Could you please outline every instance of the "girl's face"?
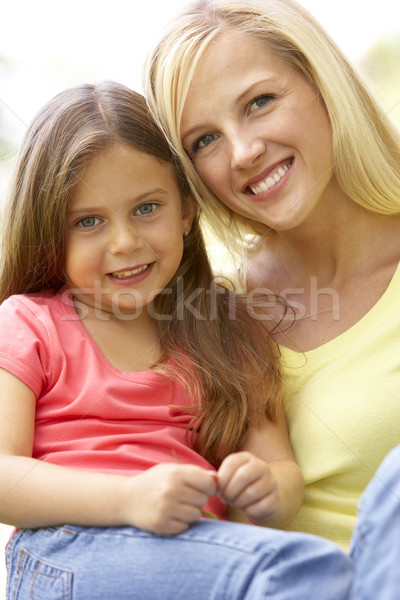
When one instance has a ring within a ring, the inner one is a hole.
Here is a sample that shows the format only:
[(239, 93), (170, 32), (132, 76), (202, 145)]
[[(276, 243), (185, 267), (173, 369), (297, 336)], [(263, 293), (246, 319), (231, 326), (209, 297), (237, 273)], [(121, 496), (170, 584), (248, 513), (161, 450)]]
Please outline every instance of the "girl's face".
[(322, 197), (327, 199), (336, 197), (340, 192), (333, 174), (333, 155), (330, 123), (324, 106), (314, 89), (297, 70), (275, 57), (261, 41), (242, 33), (228, 31), (221, 34), (210, 44), (195, 71), (184, 107), (181, 124), (182, 143), (200, 176), (219, 199), (235, 212), (277, 230), (288, 230), (298, 226), (310, 215)]
[(172, 167), (144, 153), (119, 144), (104, 151), (90, 162), (72, 193), (68, 207), (66, 250), (66, 268), (67, 282), (76, 297), (89, 306), (96, 307), (110, 313), (135, 313), (137, 309), (147, 305), (168, 283), (179, 267), (183, 252), (183, 232), (190, 229), (195, 209), (191, 202), (182, 202)]

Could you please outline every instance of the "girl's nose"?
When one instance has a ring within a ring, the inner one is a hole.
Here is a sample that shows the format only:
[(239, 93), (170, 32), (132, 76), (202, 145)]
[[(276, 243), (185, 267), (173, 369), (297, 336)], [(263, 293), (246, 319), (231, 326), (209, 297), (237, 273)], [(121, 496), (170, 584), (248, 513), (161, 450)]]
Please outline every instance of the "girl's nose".
[(256, 135), (252, 132), (246, 131), (246, 133), (238, 134), (232, 137), (230, 142), (231, 148), (231, 165), (232, 169), (241, 169), (253, 167), (259, 157), (260, 158), (266, 151), (266, 147), (265, 143), (260, 136)]
[(120, 221), (113, 226), (110, 233), (109, 244), (109, 249), (112, 254), (129, 254), (146, 246), (140, 234), (135, 229), (134, 225), (131, 223), (124, 223)]

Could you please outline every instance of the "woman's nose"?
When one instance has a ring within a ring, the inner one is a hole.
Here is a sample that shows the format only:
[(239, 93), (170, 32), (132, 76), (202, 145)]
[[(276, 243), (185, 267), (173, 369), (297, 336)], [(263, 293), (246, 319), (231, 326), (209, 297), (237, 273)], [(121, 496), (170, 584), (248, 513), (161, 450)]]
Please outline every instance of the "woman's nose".
[(253, 132), (248, 132), (247, 130), (246, 134), (237, 135), (233, 136), (230, 141), (231, 151), (231, 165), (232, 169), (238, 169), (251, 168), (256, 162), (266, 151), (266, 146), (264, 141), (257, 135)]
[(146, 245), (141, 236), (132, 223), (125, 223), (120, 221), (114, 225), (110, 233), (109, 244), (111, 254), (117, 254), (121, 253), (125, 254), (129, 254), (138, 249), (145, 247)]

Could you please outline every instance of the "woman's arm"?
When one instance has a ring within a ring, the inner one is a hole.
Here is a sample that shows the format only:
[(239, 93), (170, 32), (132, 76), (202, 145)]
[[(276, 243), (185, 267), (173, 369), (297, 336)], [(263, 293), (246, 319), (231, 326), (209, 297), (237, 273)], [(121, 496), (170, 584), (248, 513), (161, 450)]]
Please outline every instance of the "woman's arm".
[(0, 522), (26, 528), (42, 527), (67, 523), (86, 526), (109, 526), (130, 525), (159, 534), (176, 534), (184, 530), (201, 516), (201, 508), (216, 491), (215, 478), (212, 474), (196, 466), (169, 464), (158, 465), (134, 477), (129, 477), (81, 471), (47, 463), (32, 458), (36, 399), (32, 391), (16, 377), (0, 368)]
[(285, 415), (282, 408), (275, 422), (266, 421), (258, 427), (251, 427), (249, 431), (242, 451), (228, 456), (222, 463), (218, 473), (218, 483), (221, 496), (229, 503), (228, 516), (231, 520), (245, 522), (254, 522), (258, 524), (274, 527), (281, 527), (291, 520), (296, 514), (302, 503), (304, 490), (304, 481), (300, 470), (294, 459), (288, 436)]

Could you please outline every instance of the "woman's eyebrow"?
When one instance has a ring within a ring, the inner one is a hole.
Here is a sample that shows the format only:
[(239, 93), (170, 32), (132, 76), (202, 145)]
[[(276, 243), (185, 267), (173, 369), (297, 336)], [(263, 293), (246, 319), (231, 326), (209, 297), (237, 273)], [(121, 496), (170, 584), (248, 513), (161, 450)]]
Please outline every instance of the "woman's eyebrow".
[[(251, 93), (252, 89), (260, 85), (271, 83), (278, 81), (279, 79), (276, 75), (271, 75), (262, 78), (258, 80), (252, 82), (236, 97), (235, 102), (237, 104), (241, 102), (247, 95)], [(183, 142), (187, 137), (195, 136), (209, 129), (211, 130), (216, 126), (206, 121), (200, 123), (196, 123), (186, 131), (181, 132), (181, 138)]]

